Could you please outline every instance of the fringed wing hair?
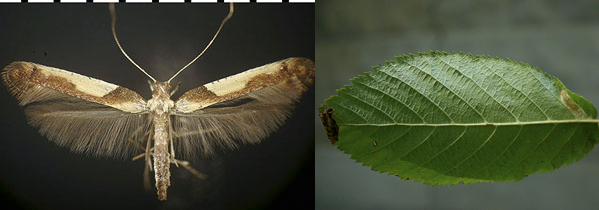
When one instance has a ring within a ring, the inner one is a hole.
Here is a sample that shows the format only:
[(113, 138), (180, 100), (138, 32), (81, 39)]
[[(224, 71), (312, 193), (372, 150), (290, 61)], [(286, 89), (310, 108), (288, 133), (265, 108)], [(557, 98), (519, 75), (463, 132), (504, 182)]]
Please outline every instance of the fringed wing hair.
[(144, 111), (146, 102), (140, 95), (135, 92), (125, 88), (99, 80), (59, 69), (28, 62), (14, 62), (6, 66), (2, 74), (2, 79), (12, 95), (16, 97), (24, 108), (29, 124), (39, 129), (40, 133), (46, 136), (59, 145), (67, 147), (73, 151), (97, 156), (114, 157), (127, 157), (133, 153), (135, 145), (127, 140), (142, 142), (151, 125), (151, 120), (148, 113)]
[(289, 58), (284, 60), (262, 66), (210, 83), (188, 91), (176, 101), (171, 117), (172, 128), (176, 151), (189, 158), (193, 158), (198, 151), (205, 156), (213, 155), (215, 146), (229, 148), (236, 148), (238, 144), (253, 143), (258, 143), (283, 124), (301, 95), (308, 90), (314, 81), (315, 71), (314, 61), (306, 58)]

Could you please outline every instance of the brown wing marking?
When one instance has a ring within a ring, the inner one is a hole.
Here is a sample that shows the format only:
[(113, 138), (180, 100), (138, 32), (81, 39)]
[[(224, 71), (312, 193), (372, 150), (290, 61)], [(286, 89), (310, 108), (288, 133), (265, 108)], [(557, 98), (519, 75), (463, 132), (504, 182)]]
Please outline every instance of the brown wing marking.
[(4, 69), (2, 77), (4, 83), (24, 108), (29, 124), (39, 129), (39, 132), (59, 145), (67, 147), (74, 151), (96, 156), (115, 157), (130, 157), (136, 149), (134, 144), (130, 143), (126, 140), (145, 141), (144, 135), (150, 130), (151, 122), (148, 112), (144, 112), (141, 104), (143, 100), (138, 94), (128, 89), (98, 80), (62, 70), (26, 62), (13, 62)]
[(207, 84), (191, 90), (182, 95), (177, 101), (175, 105), (175, 111), (183, 113), (189, 113), (209, 106), (217, 103), (235, 99), (257, 90), (274, 85), (288, 88), (290, 91), (304, 93), (314, 81), (314, 62), (306, 58), (289, 58), (259, 67)]
[[(259, 143), (284, 123), (296, 103), (304, 92), (308, 90), (314, 81), (314, 62), (305, 58), (291, 58), (250, 70), (189, 91), (182, 96), (176, 104), (176, 111), (170, 116), (173, 124), (173, 133), (176, 151), (189, 158), (197, 158), (197, 154), (208, 156), (214, 153), (215, 146), (221, 146), (227, 148), (236, 148), (238, 144)], [(231, 81), (246, 82), (244, 86), (235, 86)], [(218, 87), (227, 87), (227, 89), (218, 91)]]
[(59, 69), (28, 62), (14, 62), (3, 68), (2, 77), (4, 83), (12, 94), (19, 100), (21, 105), (28, 104), (35, 100), (38, 95), (32, 95), (31, 93), (42, 87), (52, 89), (61, 93), (91, 102), (97, 103), (109, 106), (126, 112), (137, 113), (145, 111), (145, 100), (137, 93), (126, 88), (122, 87), (96, 79)]

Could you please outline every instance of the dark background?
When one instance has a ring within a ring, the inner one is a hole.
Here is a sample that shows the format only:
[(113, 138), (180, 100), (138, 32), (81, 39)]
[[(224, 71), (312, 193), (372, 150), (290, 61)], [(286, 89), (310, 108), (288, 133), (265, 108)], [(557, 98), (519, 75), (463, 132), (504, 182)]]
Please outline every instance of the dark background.
[[(155, 190), (145, 192), (142, 181), (143, 161), (100, 159), (73, 153), (48, 141), (27, 124), (22, 109), (4, 87), (0, 89), (1, 116), (0, 131), (0, 186), (3, 205), (17, 205), (21, 208), (60, 209), (205, 209), (256, 208), (291, 206), (314, 208), (314, 131), (311, 125), (314, 119), (314, 88), (305, 94), (286, 124), (259, 145), (246, 145), (235, 151), (226, 151), (214, 159), (195, 161), (193, 166), (211, 177), (205, 181), (197, 180), (184, 169), (171, 166), (172, 182), (166, 203), (157, 200)], [(0, 67), (14, 61), (29, 61), (78, 73), (132, 89), (149, 100), (150, 91), (144, 75), (125, 59), (114, 42), (110, 30), (110, 17), (107, 5), (52, 4), (20, 5), (0, 5)], [(235, 13), (206, 54), (176, 78), (173, 83), (183, 82), (173, 99), (192, 88), (242, 71), (286, 58), (298, 56), (314, 59), (314, 4), (235, 4)], [(125, 5), (120, 3), (117, 7), (117, 35), (126, 52), (143, 68), (158, 80), (164, 81), (197, 55), (209, 41), (228, 11), (228, 5), (222, 4), (165, 5), (149, 4)]]
[[(387, 0), (330, 0), (318, 2), (316, 10), (316, 56), (318, 61), (316, 107), (320, 106), (326, 98), (336, 94), (335, 90), (350, 84), (349, 80), (396, 56), (433, 50), (464, 52), (523, 61), (559, 78), (568, 89), (584, 97), (597, 107), (599, 103), (599, 1), (589, 0), (576, 0), (572, 1), (502, 0), (485, 1), (475, 0), (429, 0), (409, 1)], [(550, 174), (534, 174), (518, 182), (496, 183), (481, 183), (448, 187), (423, 185), (419, 182), (403, 181), (396, 177), (373, 171), (365, 167), (331, 145), (319, 120), (316, 120), (316, 209), (527, 209), (596, 209), (599, 204), (599, 151), (597, 147), (584, 158), (576, 163), (564, 166)]]

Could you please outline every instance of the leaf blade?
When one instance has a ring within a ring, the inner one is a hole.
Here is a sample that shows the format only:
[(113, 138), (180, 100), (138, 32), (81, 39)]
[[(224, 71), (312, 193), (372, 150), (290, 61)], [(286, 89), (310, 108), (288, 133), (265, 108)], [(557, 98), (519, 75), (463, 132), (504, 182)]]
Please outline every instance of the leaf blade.
[(336, 144), (338, 149), (350, 154), (352, 158), (376, 171), (385, 172), (429, 184), (455, 184), (461, 182), (467, 183), (483, 181), (516, 181), (536, 172), (550, 172), (561, 166), (578, 160), (590, 152), (599, 139), (595, 107), (585, 99), (567, 90), (559, 80), (527, 64), (519, 64), (509, 60), (494, 59), (489, 57), (433, 52), (425, 54), (396, 57), (396, 61), (389, 61), (386, 65), (373, 67), (374, 71), (350, 80), (352, 84), (337, 91), (340, 95), (329, 98), (320, 110), (333, 108), (333, 117), (339, 127), (339, 140)]

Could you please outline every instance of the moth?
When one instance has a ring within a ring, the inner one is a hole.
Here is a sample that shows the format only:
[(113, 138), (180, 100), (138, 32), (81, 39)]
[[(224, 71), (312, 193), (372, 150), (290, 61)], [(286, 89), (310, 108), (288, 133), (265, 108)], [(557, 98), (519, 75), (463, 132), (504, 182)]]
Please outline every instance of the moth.
[(268, 64), (197, 87), (186, 92), (175, 101), (170, 98), (179, 87), (171, 87), (170, 82), (183, 70), (201, 56), (214, 40), (225, 23), (233, 14), (233, 4), (228, 15), (222, 22), (216, 33), (204, 51), (165, 82), (157, 81), (132, 61), (122, 48), (118, 41), (114, 27), (116, 19), (113, 6), (111, 6), (113, 36), (119, 48), (128, 59), (151, 79), (150, 86), (153, 95), (148, 101), (132, 90), (100, 80), (57, 68), (21, 61), (11, 63), (5, 67), (1, 73), (3, 83), (24, 108), (29, 123), (50, 140), (73, 151), (101, 157), (129, 157), (142, 147), (147, 169), (154, 171), (155, 185), (159, 200), (167, 200), (167, 190), (170, 185), (170, 164), (179, 164), (187, 167), (185, 162), (174, 158), (180, 156), (192, 159), (199, 155), (207, 157), (213, 154), (216, 148), (236, 148), (241, 144), (258, 143), (283, 124), (297, 101), (310, 87), (314, 82), (315, 66), (312, 60), (305, 58), (290, 58)]

